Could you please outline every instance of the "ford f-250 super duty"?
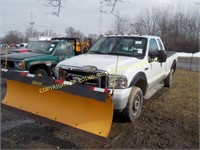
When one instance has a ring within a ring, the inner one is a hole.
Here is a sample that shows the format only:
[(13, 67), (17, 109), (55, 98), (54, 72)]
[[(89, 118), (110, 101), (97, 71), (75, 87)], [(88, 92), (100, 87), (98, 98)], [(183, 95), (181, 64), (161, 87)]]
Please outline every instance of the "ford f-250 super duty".
[[(173, 52), (166, 52), (163, 44), (160, 38), (156, 36), (136, 35), (110, 35), (102, 38), (90, 49), (88, 53), (71, 58), (67, 60), (62, 61), (56, 66), (57, 76), (61, 79), (70, 81), (71, 80), (76, 80), (76, 82), (80, 82), (82, 84), (87, 84), (96, 87), (107, 89), (109, 89), (111, 93), (114, 89), (113, 97), (113, 101), (115, 110), (120, 111), (126, 121), (133, 121), (138, 118), (141, 112), (143, 101), (143, 99), (148, 99), (157, 91), (163, 86), (170, 87), (172, 86), (174, 73), (176, 69), (177, 61), (177, 55)], [(97, 73), (106, 73), (106, 75), (97, 77), (92, 79), (93, 80), (79, 81), (82, 77), (91, 75), (95, 75)]]

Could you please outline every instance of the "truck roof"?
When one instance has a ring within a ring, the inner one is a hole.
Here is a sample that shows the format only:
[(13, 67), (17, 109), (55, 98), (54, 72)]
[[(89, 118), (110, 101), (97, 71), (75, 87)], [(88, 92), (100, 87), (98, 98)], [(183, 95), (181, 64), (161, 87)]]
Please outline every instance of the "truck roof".
[(143, 35), (129, 34), (116, 34), (112, 35), (108, 35), (103, 37), (140, 37), (149, 38), (147, 39), (152, 38), (161, 38), (157, 36), (147, 35)]

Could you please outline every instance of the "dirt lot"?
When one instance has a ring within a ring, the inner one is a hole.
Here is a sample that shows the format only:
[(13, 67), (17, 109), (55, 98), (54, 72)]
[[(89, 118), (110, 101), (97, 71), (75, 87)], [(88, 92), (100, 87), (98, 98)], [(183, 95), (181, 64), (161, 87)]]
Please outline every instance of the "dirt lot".
[(145, 100), (141, 116), (136, 122), (130, 123), (126, 123), (120, 122), (117, 115), (114, 118), (111, 132), (109, 137), (110, 143), (101, 143), (88, 138), (80, 137), (70, 133), (66, 133), (56, 128), (37, 123), (31, 120), (24, 118), (2, 109), (1, 112), (1, 149), (33, 149), (37, 148), (44, 149), (74, 149), (107, 148), (120, 149), (124, 148), (139, 149), (141, 148), (146, 149), (159, 149), (163, 148), (168, 149), (199, 149), (199, 72), (195, 72), (182, 70), (177, 70), (175, 77), (175, 83), (172, 89), (164, 88), (149, 100)]

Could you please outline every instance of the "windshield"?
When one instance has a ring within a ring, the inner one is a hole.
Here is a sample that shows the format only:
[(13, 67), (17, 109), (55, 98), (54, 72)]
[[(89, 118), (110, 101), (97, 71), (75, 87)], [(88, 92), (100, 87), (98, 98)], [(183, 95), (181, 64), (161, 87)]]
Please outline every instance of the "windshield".
[(90, 53), (105, 54), (117, 55), (121, 55), (137, 57), (142, 57), (145, 55), (147, 43), (147, 39), (142, 37), (103, 37), (90, 49)]
[(54, 50), (57, 44), (57, 43), (49, 41), (33, 41), (35, 42), (30, 42), (29, 41), (28, 46), (27, 48), (32, 51), (37, 52), (48, 54), (52, 53)]

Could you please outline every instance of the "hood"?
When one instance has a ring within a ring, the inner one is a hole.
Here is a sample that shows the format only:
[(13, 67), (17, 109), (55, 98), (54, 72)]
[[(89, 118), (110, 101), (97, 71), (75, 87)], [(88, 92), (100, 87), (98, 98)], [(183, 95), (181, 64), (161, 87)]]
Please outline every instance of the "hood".
[(26, 48), (23, 48), (19, 49), (14, 49), (10, 51), (11, 53), (16, 52), (28, 52), (28, 49)]
[[(37, 57), (40, 56), (44, 56), (45, 54), (38, 53), (28, 52), (25, 52), (21, 53), (12, 53), (7, 55), (8, 60), (23, 60), (27, 58)], [(6, 55), (2, 55), (1, 58), (5, 59)]]
[[(109, 72), (110, 73), (114, 73), (116, 65), (117, 57), (116, 55), (108, 55), (90, 54), (83, 54), (63, 61), (59, 63), (58, 62), (57, 68), (61, 66), (72, 66), (77, 67), (90, 66), (94, 66), (101, 70), (105, 70)], [(118, 64), (118, 68), (123, 67), (127, 67), (131, 65), (129, 64), (133, 64), (139, 62), (139, 59), (135, 58), (136, 57), (119, 56)], [(120, 70), (121, 69), (118, 69), (118, 74)]]

